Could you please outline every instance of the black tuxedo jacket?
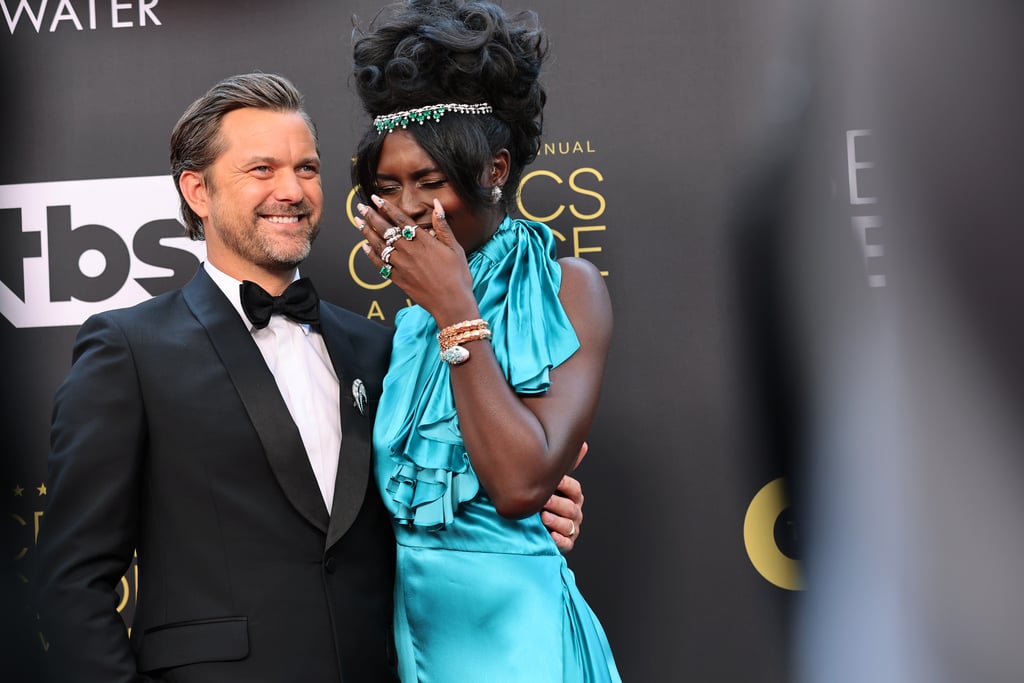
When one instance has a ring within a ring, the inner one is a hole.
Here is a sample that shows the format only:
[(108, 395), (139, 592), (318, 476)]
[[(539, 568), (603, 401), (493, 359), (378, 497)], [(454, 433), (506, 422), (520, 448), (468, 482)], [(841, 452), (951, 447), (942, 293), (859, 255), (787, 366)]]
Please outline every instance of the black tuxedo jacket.
[[(42, 623), (56, 680), (113, 683), (144, 680), (230, 683), (372, 681), (394, 680), (391, 636), (394, 542), (388, 517), (371, 482), (371, 425), (390, 351), (390, 330), (324, 301), (321, 330), (341, 385), (342, 442), (332, 514), (328, 515), (296, 427), (254, 340), (230, 302), (202, 269), (186, 287), (132, 307), (94, 316), (83, 324), (76, 339), (71, 370), (56, 396), (52, 422), (48, 508), (41, 523), (37, 560)], [(115, 587), (138, 549), (139, 593), (130, 642), (116, 607)], [(363, 380), (368, 401), (361, 413), (350, 391), (355, 379)]]

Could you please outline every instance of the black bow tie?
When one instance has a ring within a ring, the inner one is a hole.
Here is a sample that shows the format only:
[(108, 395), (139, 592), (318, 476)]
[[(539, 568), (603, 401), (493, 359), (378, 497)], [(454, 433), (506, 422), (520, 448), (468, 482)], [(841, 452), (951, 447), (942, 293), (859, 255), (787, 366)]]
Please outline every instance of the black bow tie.
[(281, 314), (299, 323), (314, 324), (319, 323), (319, 301), (318, 296), (310, 280), (304, 277), (295, 281), (279, 296), (272, 296), (257, 284), (250, 281), (243, 281), (241, 285), (241, 298), (243, 310), (256, 329), (265, 328), (274, 314)]

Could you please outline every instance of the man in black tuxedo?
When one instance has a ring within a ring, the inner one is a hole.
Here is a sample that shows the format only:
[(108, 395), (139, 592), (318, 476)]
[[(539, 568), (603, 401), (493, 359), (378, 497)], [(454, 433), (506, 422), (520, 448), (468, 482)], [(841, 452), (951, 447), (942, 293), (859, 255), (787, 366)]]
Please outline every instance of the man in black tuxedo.
[[(265, 73), (225, 78), (182, 115), (171, 137), (171, 161), (189, 237), (207, 241), (207, 261), (185, 287), (130, 308), (97, 315), (84, 322), (76, 339), (70, 373), (57, 393), (52, 422), (48, 509), (39, 536), (37, 564), (42, 621), (55, 681), (309, 682), (394, 680), (390, 643), (394, 540), (389, 520), (370, 479), (372, 422), (390, 352), (391, 331), (317, 297), (308, 281), (296, 272), (317, 235), (322, 205), (317, 138), (298, 91), (286, 79)], [(115, 589), (137, 550), (140, 590), (130, 641), (117, 610)], [(575, 530), (581, 519), (579, 485), (571, 480), (553, 505), (552, 532)]]

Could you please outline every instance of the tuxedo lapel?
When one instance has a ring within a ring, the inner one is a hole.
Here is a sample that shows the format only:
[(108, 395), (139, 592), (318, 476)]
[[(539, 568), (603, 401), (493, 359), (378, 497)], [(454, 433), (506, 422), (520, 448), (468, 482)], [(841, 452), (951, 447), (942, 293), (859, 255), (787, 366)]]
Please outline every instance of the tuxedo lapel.
[(268, 461), (288, 500), (302, 516), (322, 531), (327, 532), (329, 517), (299, 433), (274, 379), (250, 333), (242, 323), (235, 309), (201, 268), (183, 291), (186, 303), (207, 331), (210, 339), (231, 378), (265, 450)]
[(361, 383), (366, 375), (360, 372), (359, 357), (343, 324), (328, 306), (321, 306), (321, 328), (340, 386), (340, 401), (342, 432), (342, 440), (327, 541), (328, 548), (339, 539), (350, 527), (360, 510), (367, 491), (370, 473), (372, 446), (372, 432), (371, 407), (367, 401), (359, 402), (353, 394), (353, 388), (357, 380)]

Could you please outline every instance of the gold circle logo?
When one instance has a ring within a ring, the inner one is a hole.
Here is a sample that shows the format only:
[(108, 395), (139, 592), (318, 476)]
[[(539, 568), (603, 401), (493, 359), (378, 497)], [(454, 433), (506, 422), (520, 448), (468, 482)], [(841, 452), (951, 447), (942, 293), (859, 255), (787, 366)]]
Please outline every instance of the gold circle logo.
[(749, 557), (755, 569), (770, 583), (787, 590), (801, 590), (803, 586), (799, 562), (785, 555), (779, 548), (775, 538), (775, 525), (780, 515), (790, 506), (785, 488), (784, 478), (777, 478), (760, 489), (751, 501), (746, 513), (743, 528), (744, 543)]

